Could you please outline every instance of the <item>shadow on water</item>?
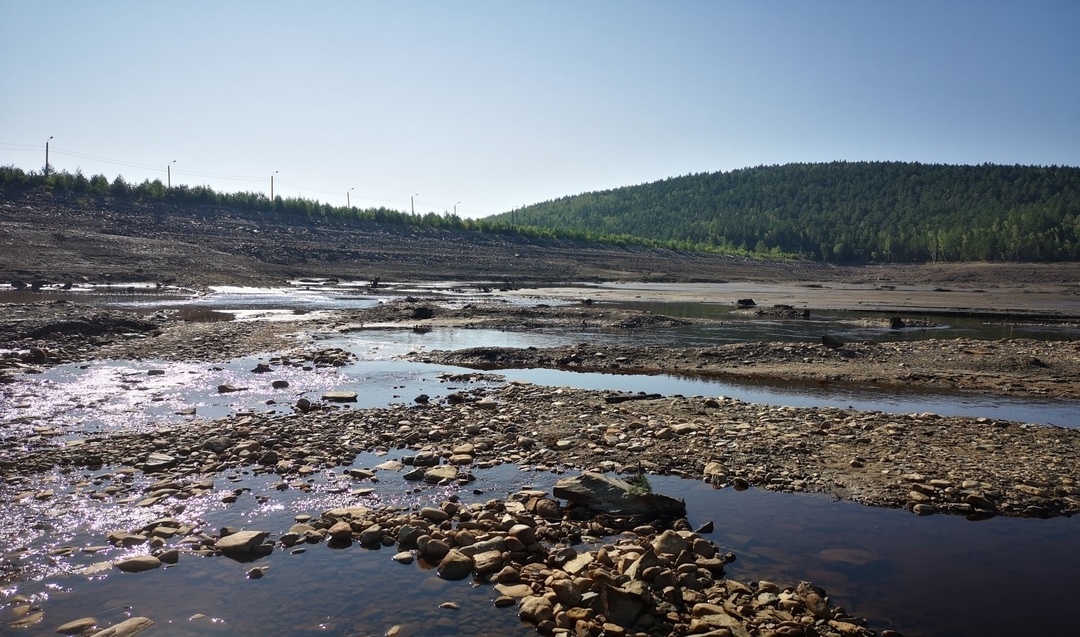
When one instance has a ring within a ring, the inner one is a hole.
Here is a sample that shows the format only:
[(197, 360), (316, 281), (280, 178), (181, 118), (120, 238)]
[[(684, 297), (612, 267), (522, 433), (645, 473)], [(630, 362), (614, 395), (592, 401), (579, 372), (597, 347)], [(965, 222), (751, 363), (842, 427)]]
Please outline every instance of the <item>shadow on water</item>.
[(1070, 607), (1075, 593), (1069, 585), (1080, 566), (1080, 520), (1064, 518), (1046, 520), (994, 518), (974, 523), (957, 516), (918, 517), (902, 510), (891, 510), (833, 501), (826, 496), (712, 489), (708, 484), (669, 477), (652, 477), (653, 489), (687, 499), (690, 522), (695, 525), (714, 519), (717, 531), (711, 538), (734, 551), (738, 559), (727, 568), (731, 578), (743, 581), (767, 580), (790, 584), (806, 579), (826, 589), (840, 605), (860, 616), (888, 620), (871, 625), (878, 629), (891, 628), (909, 637), (973, 637), (987, 635), (1067, 635), (1075, 631), (1074, 620), (1062, 610)]

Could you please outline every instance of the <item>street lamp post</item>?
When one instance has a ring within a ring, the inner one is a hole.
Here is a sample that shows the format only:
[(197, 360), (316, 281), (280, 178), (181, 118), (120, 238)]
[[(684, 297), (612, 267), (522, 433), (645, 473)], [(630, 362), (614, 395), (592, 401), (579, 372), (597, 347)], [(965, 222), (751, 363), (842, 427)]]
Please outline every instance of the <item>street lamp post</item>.
[(45, 151), (45, 162), (44, 175), (47, 179), (49, 172), (49, 141), (54, 138), (51, 136), (46, 140)]
[(167, 188), (171, 190), (171, 164), (176, 162), (176, 160), (173, 160), (167, 164)]
[(420, 195), (418, 193), (411, 196), (410, 195), (410, 200), (411, 212), (414, 216), (415, 214), (414, 197)]
[(347, 209), (348, 207), (351, 211), (351, 200), (350, 195), (351, 191), (355, 189), (356, 188), (350, 188), (347, 192)]
[(274, 171), (270, 177), (270, 200), (273, 205), (274, 199), (274, 175), (278, 174), (279, 171)]

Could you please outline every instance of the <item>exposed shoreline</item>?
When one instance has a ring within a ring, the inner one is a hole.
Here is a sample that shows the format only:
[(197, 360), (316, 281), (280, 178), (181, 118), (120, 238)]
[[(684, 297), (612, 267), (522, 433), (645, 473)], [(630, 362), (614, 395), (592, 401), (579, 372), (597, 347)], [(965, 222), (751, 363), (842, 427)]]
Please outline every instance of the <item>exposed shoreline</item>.
[[(625, 404), (655, 420), (640, 435), (632, 454), (602, 445), (549, 450), (560, 463), (580, 469), (597, 469), (597, 461), (617, 459), (618, 469), (635, 468), (633, 458), (645, 459), (649, 470), (701, 478), (706, 464), (714, 461), (731, 466), (718, 481), (725, 484), (734, 479), (771, 488), (817, 491), (880, 506), (912, 508), (916, 504), (931, 505), (934, 511), (1045, 517), (1080, 512), (1080, 468), (1080, 462), (1062, 463), (1062, 458), (1080, 459), (1080, 438), (1075, 430), (1028, 426), (983, 419), (763, 407), (773, 426), (757, 431), (752, 405), (713, 399), (709, 405), (677, 397), (657, 397)], [(413, 360), (488, 370), (502, 368), (553, 368), (597, 372), (689, 375), (750, 381), (835, 383), (839, 385), (915, 388), (1067, 400), (1080, 394), (1080, 348), (1073, 342), (951, 339), (889, 342), (830, 343), (757, 342), (694, 348), (578, 345), (538, 349), (481, 348), (470, 350), (413, 353)], [(84, 324), (49, 332), (48, 325), (69, 325), (77, 315), (86, 319), (89, 308), (69, 304), (21, 306), (6, 326), (9, 335), (32, 328), (44, 338), (35, 342), (37, 361), (4, 357), (8, 376), (27, 366), (99, 359), (220, 360), (258, 352), (290, 350), (295, 354), (311, 344), (310, 332), (348, 332), (363, 329), (477, 327), (518, 330), (574, 328), (582, 322), (628, 330), (663, 330), (686, 321), (603, 304), (524, 305), (489, 302), (444, 307), (436, 297), (408, 297), (367, 309), (332, 312), (328, 318), (294, 323), (256, 322), (189, 323), (164, 318), (125, 324), (125, 313), (113, 311), (89, 315), (107, 334), (84, 339)], [(719, 441), (733, 434), (712, 420), (741, 419), (753, 426), (738, 435), (739, 442), (762, 446), (763, 462), (787, 474), (817, 474), (819, 478), (778, 480), (771, 469), (760, 475), (739, 471), (721, 448), (714, 458), (685, 458), (669, 445), (676, 427), (696, 422), (699, 426), (682, 429)], [(577, 397), (580, 412), (546, 419), (540, 405), (531, 405), (543, 439), (559, 440), (577, 435), (556, 422), (573, 422), (597, 411), (606, 414), (596, 425), (620, 430), (624, 419), (605, 393), (562, 390)], [(943, 485), (925, 489), (927, 498), (912, 494), (895, 471), (869, 471), (877, 463), (910, 467), (899, 474), (922, 475)], [(996, 451), (1031, 437), (1047, 436), (1043, 452), (1037, 444), (1023, 467)], [(815, 449), (806, 459), (773, 449), (769, 434), (778, 430), (792, 434), (802, 448)], [(965, 456), (918, 458), (927, 444), (947, 449), (986, 438)], [(997, 502), (992, 508), (965, 506), (965, 497), (989, 491)], [(509, 293), (578, 298), (581, 289), (513, 291)], [(145, 332), (140, 338), (118, 338), (107, 329), (136, 330)], [(512, 385), (499, 393), (511, 410), (518, 401)], [(858, 420), (858, 430), (837, 438), (832, 426), (849, 428)], [(73, 457), (57, 457), (34, 465), (77, 462)], [(621, 286), (603, 294), (610, 301)], [(673, 294), (661, 291), (654, 296), (670, 299)], [(318, 410), (302, 416), (318, 420)], [(860, 448), (880, 435), (889, 437)], [(435, 409), (432, 418), (441, 418), (445, 412)], [(812, 457), (815, 471), (803, 466)], [(545, 407), (554, 413), (566, 406)], [(506, 456), (488, 460), (511, 462)]]
[[(0, 463), (6, 502), (42, 495), (32, 490), (36, 477), (56, 468), (118, 467), (189, 487), (231, 471), (274, 472), (284, 481), (347, 464), (360, 452), (389, 447), (446, 460), (469, 448), (465, 472), (507, 463), (558, 472), (654, 473), (707, 481), (716, 486), (817, 493), (874, 506), (906, 509), (918, 515), (1050, 517), (1080, 514), (1080, 431), (990, 419), (857, 411), (852, 409), (771, 407), (727, 398), (644, 395), (510, 383), (491, 389), (476, 387), (416, 404), (367, 409), (342, 408), (329, 401), (314, 401), (285, 415), (248, 414), (160, 429), (156, 433), (89, 436), (76, 445), (55, 445), (44, 435), (1, 450)], [(654, 300), (730, 304), (751, 297), (760, 309), (789, 304), (793, 310), (845, 309), (916, 317), (925, 311), (991, 317), (971, 305), (973, 299), (987, 302), (995, 321), (1069, 323), (1080, 317), (1080, 301), (1069, 282), (943, 291), (943, 287), (809, 283), (688, 284), (665, 290), (648, 283), (508, 290), (499, 294), (536, 299), (536, 303), (501, 303), (496, 299), (447, 306), (434, 293), (396, 299), (367, 310), (332, 311), (308, 321), (188, 323), (164, 313), (154, 317), (63, 302), (10, 305), (0, 328), (8, 354), (1, 359), (0, 379), (60, 363), (115, 359), (216, 361), (263, 352), (280, 352), (336, 365), (334, 353), (314, 352), (312, 334), (387, 328), (557, 330), (588, 324), (626, 330), (663, 330), (687, 322), (622, 304)], [(478, 368), (545, 367), (583, 371), (684, 374), (734, 378), (939, 389), (1038, 398), (1069, 398), (1080, 394), (1080, 348), (1072, 341), (946, 339), (903, 342), (816, 343), (760, 342), (697, 348), (582, 345), (535, 349), (486, 348), (414, 354), (411, 359)], [(716, 601), (685, 590), (685, 614), (651, 614), (658, 630), (706, 629), (693, 606)], [(864, 634), (860, 619), (820, 609), (803, 622), (839, 634)], [(700, 613), (722, 612), (758, 635), (771, 616), (701, 605)], [(807, 612), (809, 588), (786, 590), (792, 613)], [(731, 581), (722, 592), (744, 596), (768, 593), (766, 583), (745, 586)], [(525, 568), (516, 577), (533, 582), (531, 598), (555, 594)], [(350, 532), (359, 540), (368, 519), (391, 521), (392, 511), (358, 520)], [(172, 457), (177, 463), (149, 469), (156, 454)], [(644, 553), (625, 541), (622, 548), (636, 560)], [(549, 630), (557, 614), (532, 622)], [(534, 553), (552, 568), (555, 553)], [(336, 520), (326, 518), (324, 538)], [(552, 523), (530, 518), (537, 528)], [(642, 536), (656, 542), (660, 531)]]

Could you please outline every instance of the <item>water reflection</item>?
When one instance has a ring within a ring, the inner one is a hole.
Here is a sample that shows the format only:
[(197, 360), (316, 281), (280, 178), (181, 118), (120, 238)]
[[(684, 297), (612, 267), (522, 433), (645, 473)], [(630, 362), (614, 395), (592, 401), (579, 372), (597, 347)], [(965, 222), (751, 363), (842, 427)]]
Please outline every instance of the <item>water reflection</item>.
[[(482, 346), (547, 347), (575, 342), (575, 335), (535, 332), (505, 332), (493, 330), (439, 329), (423, 335), (409, 330), (375, 330), (323, 338), (322, 345), (346, 348), (358, 356), (359, 361), (337, 369), (273, 364), (271, 373), (252, 374), (256, 365), (270, 361), (271, 356), (247, 357), (220, 364), (155, 361), (103, 361), (55, 366), (6, 386), (0, 394), (0, 440), (28, 444), (50, 438), (54, 444), (70, 443), (85, 435), (115, 431), (148, 431), (197, 418), (209, 419), (246, 411), (292, 412), (292, 406), (301, 396), (315, 401), (326, 391), (354, 391), (359, 399), (350, 406), (359, 408), (411, 403), (422, 393), (434, 400), (458, 390), (497, 384), (490, 380), (446, 382), (447, 375), (475, 373), (469, 369), (398, 360), (404, 353), (429, 349), (453, 349)], [(721, 396), (774, 406), (851, 408), (892, 413), (934, 413), (946, 416), (972, 416), (1075, 428), (1080, 426), (1080, 405), (1074, 400), (1031, 399), (938, 391), (810, 382), (756, 383), (725, 379), (654, 375), (622, 375), (543, 369), (497, 369), (502, 378), (552, 386), (693, 396)], [(287, 388), (273, 388), (273, 381), (286, 380)], [(221, 385), (229, 385), (237, 391), (221, 393)]]
[[(496, 369), (508, 379), (531, 382), (537, 384), (599, 390), (611, 390), (693, 396), (724, 396), (750, 402), (779, 406), (808, 407), (824, 406), (896, 413), (934, 413), (945, 416), (984, 417), (1073, 428), (1080, 427), (1080, 405), (1077, 401), (1021, 398), (920, 389), (881, 388), (872, 385), (787, 381), (774, 383), (666, 375), (641, 375), (594, 373), (547, 369)], [(512, 332), (484, 329), (438, 329), (424, 335), (406, 330), (361, 332), (326, 338), (327, 345), (352, 349), (368, 360), (373, 356), (388, 358), (426, 350), (452, 350), (476, 347), (555, 347), (583, 342), (604, 343), (606, 338), (627, 338), (601, 334), (590, 337), (582, 333), (530, 331)], [(366, 361), (344, 369), (343, 373), (354, 374), (368, 365)], [(462, 371), (458, 368), (440, 367), (445, 371)], [(388, 361), (385, 365), (393, 368), (394, 362)]]
[[(291, 413), (293, 404), (301, 397), (317, 401), (325, 391), (336, 390), (357, 392), (357, 401), (346, 406), (355, 408), (378, 407), (396, 403), (413, 404), (414, 397), (425, 393), (434, 399), (461, 389), (493, 384), (487, 380), (446, 382), (445, 373), (475, 374), (473, 370), (375, 358), (340, 368), (273, 365), (271, 373), (251, 373), (258, 363), (267, 363), (269, 356), (243, 358), (220, 364), (155, 361), (99, 361), (90, 363), (60, 365), (6, 386), (0, 397), (0, 440), (10, 445), (39, 442), (38, 437), (50, 437), (55, 444), (71, 443), (84, 435), (117, 432), (153, 431), (163, 426), (187, 422), (193, 418), (212, 419), (247, 411)], [(289, 386), (276, 389), (272, 383), (284, 380)], [(222, 392), (221, 386), (229, 386), (232, 391)]]
[(850, 408), (891, 413), (933, 413), (944, 416), (982, 417), (1071, 428), (1080, 427), (1080, 402), (1071, 400), (1029, 399), (997, 396), (988, 394), (963, 394), (925, 389), (884, 389), (835, 383), (801, 382), (786, 381), (782, 383), (751, 382), (659, 375), (652, 376), (604, 374), (542, 369), (520, 370), (496, 370), (510, 380), (522, 380), (538, 384), (600, 390), (611, 390), (691, 396), (720, 396), (773, 406)]
[[(183, 508), (165, 504), (142, 508), (78, 497), (78, 481), (109, 484), (109, 472), (53, 476), (56, 501), (27, 504), (42, 527), (20, 541), (41, 565), (42, 579), (18, 584), (18, 591), (42, 604), (46, 614), (41, 633), (76, 617), (91, 616), (112, 624), (132, 615), (148, 615), (169, 635), (258, 635), (262, 634), (331, 635), (381, 634), (398, 624), (404, 635), (531, 635), (535, 630), (520, 623), (512, 609), (492, 609), (495, 592), (488, 586), (444, 581), (420, 564), (402, 565), (392, 561), (393, 548), (332, 547), (325, 543), (278, 550), (252, 563), (183, 554), (176, 566), (135, 575), (109, 570), (92, 575), (77, 574), (77, 569), (144, 549), (105, 548), (99, 552), (47, 555), (59, 547), (100, 545), (109, 529), (139, 527), (158, 516), (174, 515), (211, 533), (225, 525), (283, 533), (300, 513), (315, 515), (334, 507), (361, 504), (374, 507), (390, 504), (411, 509), (436, 504), (454, 492), (465, 502), (481, 502), (526, 488), (550, 489), (559, 475), (504, 466), (474, 472), (478, 481), (460, 489), (409, 483), (397, 472), (378, 471), (378, 482), (346, 479), (343, 467), (305, 478), (305, 489), (276, 490), (277, 477), (236, 471), (217, 477), (215, 492), (183, 501)], [(1072, 620), (1066, 612), (1073, 592), (1067, 585), (1080, 565), (1080, 523), (1072, 519), (1035, 520), (995, 518), (977, 523), (950, 516), (918, 517), (903, 511), (866, 507), (813, 495), (713, 489), (703, 482), (651, 475), (652, 489), (686, 499), (691, 525), (714, 521), (716, 530), (711, 539), (738, 557), (728, 568), (729, 577), (742, 581), (765, 579), (789, 586), (806, 579), (826, 588), (836, 604), (875, 620), (872, 627), (897, 629), (910, 637), (937, 635), (964, 637), (992, 634), (1070, 634)], [(352, 466), (369, 469), (402, 451), (359, 455)], [(253, 566), (269, 567), (262, 579), (249, 579), (245, 574)], [(3, 550), (9, 555), (15, 538), (5, 533)], [(233, 504), (221, 502), (229, 491), (241, 493)], [(457, 612), (438, 608), (446, 600), (459, 604)], [(0, 620), (11, 621), (11, 607), (0, 608)], [(145, 487), (151, 480), (136, 474), (134, 487)], [(357, 486), (372, 491), (368, 496), (350, 495)], [(0, 522), (16, 513), (10, 507), (0, 513)], [(989, 600), (996, 600), (995, 612), (983, 612)]]

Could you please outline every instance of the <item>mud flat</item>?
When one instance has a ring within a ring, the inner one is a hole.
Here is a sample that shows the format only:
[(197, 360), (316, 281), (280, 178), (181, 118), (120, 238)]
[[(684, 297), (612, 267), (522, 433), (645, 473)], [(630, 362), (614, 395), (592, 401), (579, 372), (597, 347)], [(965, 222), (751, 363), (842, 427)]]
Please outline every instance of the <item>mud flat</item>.
[(1080, 345), (1072, 342), (1052, 342), (1028, 340), (986, 341), (967, 339), (875, 343), (871, 341), (855, 343), (776, 343), (758, 342), (702, 348), (682, 348), (582, 345), (547, 348), (475, 348), (452, 351), (436, 351), (413, 354), (413, 359), (480, 369), (547, 368), (622, 374), (672, 374), (706, 378), (785, 381), (795, 380), (861, 386), (871, 385), (883, 389), (920, 387), (996, 394), (1068, 398), (1080, 396)]

